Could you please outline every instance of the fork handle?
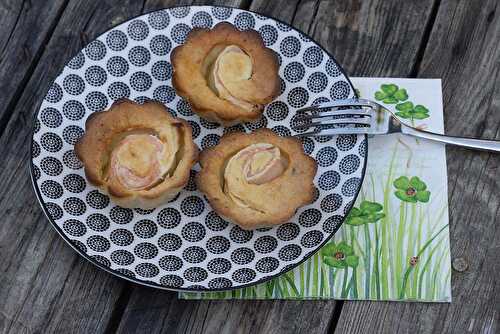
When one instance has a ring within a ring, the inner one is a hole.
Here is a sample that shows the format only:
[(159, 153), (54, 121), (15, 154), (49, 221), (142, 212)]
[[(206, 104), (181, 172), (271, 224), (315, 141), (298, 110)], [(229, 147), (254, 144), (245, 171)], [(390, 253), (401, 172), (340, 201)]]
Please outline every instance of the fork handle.
[(500, 141), (494, 140), (489, 140), (461, 137), (448, 136), (417, 129), (406, 126), (403, 124), (401, 124), (401, 131), (402, 133), (416, 137), (444, 143), (452, 145), (464, 147), (474, 149), (487, 151), (500, 153)]

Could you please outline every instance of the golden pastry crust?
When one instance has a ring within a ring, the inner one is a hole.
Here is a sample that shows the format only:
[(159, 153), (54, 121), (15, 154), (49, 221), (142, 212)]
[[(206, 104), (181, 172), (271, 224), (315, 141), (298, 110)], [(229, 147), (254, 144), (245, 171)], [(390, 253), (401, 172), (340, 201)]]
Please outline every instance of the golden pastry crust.
[[(177, 47), (171, 52), (171, 59), (174, 71), (172, 83), (178, 94), (189, 101), (194, 111), (206, 119), (228, 126), (243, 122), (254, 121), (261, 116), (265, 105), (279, 95), (280, 87), (280, 80), (278, 75), (279, 63), (274, 51), (265, 46), (259, 33), (253, 30), (240, 31), (227, 22), (221, 22), (212, 29), (193, 29), (188, 35), (185, 44)], [(233, 45), (238, 47), (250, 57), (252, 62), (252, 74), (250, 79), (241, 81), (233, 87), (237, 98), (253, 104), (252, 110), (247, 110), (219, 97), (210, 87), (206, 75), (206, 60), (212, 50), (221, 46)]]
[[(222, 217), (238, 225), (244, 229), (252, 229), (280, 224), (289, 220), (295, 213), (298, 208), (312, 202), (315, 194), (315, 188), (313, 182), (317, 169), (316, 161), (304, 153), (303, 146), (298, 139), (290, 137), (280, 137), (270, 130), (262, 129), (249, 134), (243, 133), (231, 133), (223, 136), (217, 146), (203, 151), (200, 156), (201, 171), (197, 175), (198, 188), (204, 193), (214, 210)], [(224, 190), (224, 178), (225, 170), (229, 160), (239, 152), (249, 146), (258, 143), (267, 143), (279, 148), (282, 154), (286, 156), (288, 163), (283, 173), (269, 182), (257, 185), (250, 185), (246, 188), (253, 198), (254, 202), (258, 202), (259, 208), (243, 207), (236, 204)]]
[[(123, 207), (132, 208), (154, 208), (174, 198), (189, 180), (191, 167), (198, 161), (198, 148), (192, 139), (192, 131), (190, 126), (186, 121), (173, 117), (161, 103), (153, 101), (148, 101), (141, 105), (126, 99), (115, 101), (108, 110), (94, 113), (87, 118), (85, 126), (85, 133), (75, 145), (75, 153), (83, 164), (86, 177), (88, 181), (98, 187), (118, 204)], [(135, 190), (125, 186), (115, 177), (111, 176), (110, 167), (113, 151), (119, 141), (136, 132), (154, 135), (160, 141), (165, 141), (170, 131), (177, 131), (176, 138), (178, 138), (177, 149), (174, 159), (173, 169), (168, 176), (159, 178), (158, 183), (143, 189)]]

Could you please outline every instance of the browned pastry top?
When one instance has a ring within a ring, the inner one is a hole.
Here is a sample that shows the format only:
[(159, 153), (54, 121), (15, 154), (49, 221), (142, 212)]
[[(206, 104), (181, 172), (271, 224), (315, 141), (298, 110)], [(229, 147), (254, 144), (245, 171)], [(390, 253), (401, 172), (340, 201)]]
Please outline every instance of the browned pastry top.
[(115, 102), (108, 110), (90, 115), (86, 122), (85, 133), (75, 145), (75, 152), (84, 165), (85, 173), (88, 180), (110, 196), (121, 206), (149, 208), (157, 206), (174, 197), (188, 181), (191, 167), (197, 162), (198, 149), (192, 140), (191, 129), (187, 122), (173, 117), (161, 103), (149, 101), (141, 105), (126, 99)]
[(294, 138), (280, 137), (270, 130), (262, 129), (250, 134), (240, 133), (233, 133), (223, 136), (219, 144), (213, 148), (203, 151), (200, 158), (200, 163), (202, 167), (197, 179), (199, 189), (206, 194), (208, 200), (217, 213), (245, 229), (251, 229), (279, 224), (285, 222), (293, 216), (298, 208), (311, 202), (314, 197), (314, 190), (313, 179), (316, 173), (317, 167), (315, 160), (304, 153), (301, 142)]
[(174, 70), (173, 79), (173, 85), (179, 94), (189, 101), (194, 109), (200, 116), (227, 126), (242, 122), (256, 120), (261, 116), (265, 104), (269, 103), (279, 94), (280, 82), (278, 74), (279, 64), (275, 53), (271, 49), (266, 48), (258, 32), (252, 30), (240, 31), (226, 21), (216, 25), (212, 30), (206, 29), (195, 29), (190, 32), (184, 45), (179, 46), (172, 51), (171, 58)]

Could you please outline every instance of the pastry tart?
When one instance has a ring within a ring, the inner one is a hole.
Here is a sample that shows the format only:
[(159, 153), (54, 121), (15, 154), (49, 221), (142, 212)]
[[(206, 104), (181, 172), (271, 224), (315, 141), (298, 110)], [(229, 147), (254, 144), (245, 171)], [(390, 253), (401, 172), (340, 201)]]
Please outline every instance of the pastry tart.
[(289, 137), (280, 137), (270, 130), (262, 129), (250, 134), (242, 133), (231, 133), (222, 137), (218, 145), (202, 152), (200, 158), (201, 169), (197, 177), (198, 188), (204, 193), (214, 210), (222, 217), (238, 225), (244, 229), (251, 229), (275, 225), (286, 222), (293, 216), (298, 208), (312, 202), (314, 198), (315, 191), (313, 180), (317, 170), (317, 166), (315, 160), (304, 153), (302, 144), (299, 140)]
[(108, 110), (90, 115), (85, 124), (85, 133), (75, 145), (75, 152), (83, 164), (86, 177), (89, 181), (111, 197), (119, 206), (130, 208), (154, 208), (174, 198), (188, 182), (191, 168), (197, 161), (198, 149), (192, 139), (192, 130), (187, 122), (173, 117), (161, 103), (149, 101), (141, 105), (129, 100), (121, 100), (114, 103)]
[(226, 21), (216, 25), (212, 30), (206, 29), (193, 29), (189, 34), (184, 45), (176, 47), (172, 52), (171, 59), (174, 71), (172, 83), (177, 93), (189, 101), (194, 111), (207, 120), (220, 123), (226, 126), (244, 122), (257, 120), (262, 114), (265, 104), (270, 103), (280, 92), (280, 80), (278, 74), (279, 65), (277, 57), (273, 51), (265, 46), (258, 32), (252, 30), (240, 31)]

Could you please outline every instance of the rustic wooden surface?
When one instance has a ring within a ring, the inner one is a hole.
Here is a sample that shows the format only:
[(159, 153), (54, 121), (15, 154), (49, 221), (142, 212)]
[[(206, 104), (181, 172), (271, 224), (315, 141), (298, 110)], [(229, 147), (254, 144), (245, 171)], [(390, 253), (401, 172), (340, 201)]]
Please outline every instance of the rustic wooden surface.
[(494, 333), (500, 330), (500, 285), (497, 278), (500, 271), (500, 155), (473, 152), (454, 148), (447, 149), (448, 162), (452, 261), (467, 261), (467, 270), (454, 270), (452, 276), (453, 304), (319, 301), (178, 301), (175, 293), (155, 290), (129, 283), (99, 270), (79, 257), (54, 231), (38, 206), (29, 180), (28, 165), (31, 121), (48, 87), (63, 63), (86, 43), (107, 29), (140, 13), (177, 4), (222, 4), (248, 9), (278, 18), (306, 32), (331, 52), (351, 75), (366, 76), (443, 77), (446, 129), (448, 133), (500, 139), (500, 3), (496, 0), (279, 0), (184, 1), (164, 0), (49, 0), (2, 0), (0, 4), (0, 141), (0, 209), (3, 218), (0, 227), (0, 333), (99, 333), (103, 332), (146, 333), (369, 333), (377, 332), (396, 333)]

